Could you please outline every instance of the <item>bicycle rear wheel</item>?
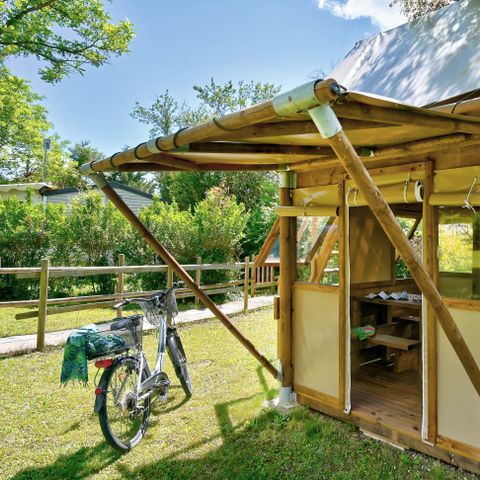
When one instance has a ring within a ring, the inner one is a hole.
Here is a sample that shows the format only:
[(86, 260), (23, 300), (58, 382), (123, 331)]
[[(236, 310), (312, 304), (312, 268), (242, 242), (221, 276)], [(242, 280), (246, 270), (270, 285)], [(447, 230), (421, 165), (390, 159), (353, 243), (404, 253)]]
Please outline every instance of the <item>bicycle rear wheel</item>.
[[(136, 359), (131, 357), (123, 357), (117, 361), (103, 372), (100, 382), (100, 387), (105, 391), (103, 402), (98, 412), (100, 425), (105, 439), (112, 447), (122, 452), (127, 452), (136, 446), (144, 436), (148, 425), (150, 410), (150, 398), (137, 403), (136, 390), (140, 373)], [(142, 374), (142, 379), (146, 378), (145, 370)]]
[(187, 366), (187, 361), (184, 349), (180, 338), (176, 330), (170, 330), (167, 335), (167, 339), (168, 351), (170, 359), (175, 368), (176, 374), (180, 382), (187, 397), (191, 397), (193, 393), (193, 389)]

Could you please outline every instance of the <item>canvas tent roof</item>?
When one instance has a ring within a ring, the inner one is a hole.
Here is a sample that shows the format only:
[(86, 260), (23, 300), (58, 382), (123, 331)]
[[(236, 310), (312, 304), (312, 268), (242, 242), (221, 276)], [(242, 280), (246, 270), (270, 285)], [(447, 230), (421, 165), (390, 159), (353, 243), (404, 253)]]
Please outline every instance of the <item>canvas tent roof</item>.
[(452, 4), (399, 27), (379, 34), (357, 43), (347, 56), (332, 72), (332, 77), (347, 88), (368, 92), (392, 98), (416, 106), (422, 106), (445, 100), (480, 88), (480, 0), (463, 0)]

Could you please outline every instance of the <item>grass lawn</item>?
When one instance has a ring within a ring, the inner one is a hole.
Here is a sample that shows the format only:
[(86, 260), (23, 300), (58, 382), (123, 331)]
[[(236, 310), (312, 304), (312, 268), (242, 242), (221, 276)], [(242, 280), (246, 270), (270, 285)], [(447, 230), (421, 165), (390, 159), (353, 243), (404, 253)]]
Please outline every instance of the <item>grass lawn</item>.
[[(473, 479), (477, 477), (416, 453), (402, 452), (362, 436), (355, 428), (306, 409), (299, 409), (288, 417), (262, 409), (262, 401), (276, 395), (276, 383), (218, 321), (181, 327), (181, 334), (188, 355), (195, 392), (191, 400), (185, 403), (183, 393), (169, 365), (168, 372), (173, 382), (170, 402), (164, 406), (155, 405), (146, 437), (136, 449), (123, 457), (105, 444), (93, 409), (94, 393), (93, 377), (95, 369), (91, 369), (90, 385), (86, 388), (80, 385), (58, 386), (62, 350), (53, 350), (0, 360), (0, 381), (3, 387), (0, 404), (3, 420), (0, 424), (0, 478), (20, 480), (89, 479), (321, 479)], [(235, 318), (239, 328), (248, 335), (267, 357), (273, 358), (275, 353), (275, 323), (270, 309)], [(151, 356), (154, 352), (157, 337), (148, 334), (145, 338), (145, 346)]]

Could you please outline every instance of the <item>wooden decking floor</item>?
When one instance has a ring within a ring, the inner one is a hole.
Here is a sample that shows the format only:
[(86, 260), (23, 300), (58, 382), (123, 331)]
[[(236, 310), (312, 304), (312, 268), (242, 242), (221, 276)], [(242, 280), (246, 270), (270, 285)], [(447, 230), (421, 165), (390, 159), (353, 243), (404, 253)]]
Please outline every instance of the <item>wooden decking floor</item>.
[(372, 364), (361, 367), (354, 375), (352, 379), (352, 414), (366, 418), (381, 425), (385, 425), (416, 437), (420, 436), (421, 422), (421, 380), (418, 371), (410, 370), (395, 374), (392, 367), (387, 367), (377, 364)]

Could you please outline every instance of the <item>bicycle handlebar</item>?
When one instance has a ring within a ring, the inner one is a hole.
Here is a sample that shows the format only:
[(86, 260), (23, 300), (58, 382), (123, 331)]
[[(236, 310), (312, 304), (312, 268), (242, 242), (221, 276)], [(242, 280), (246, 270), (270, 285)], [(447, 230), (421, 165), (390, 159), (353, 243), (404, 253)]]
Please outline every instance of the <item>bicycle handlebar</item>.
[(112, 307), (117, 309), (129, 304), (134, 303), (139, 304), (137, 303), (148, 301), (158, 301), (164, 298), (172, 291), (176, 289), (185, 286), (183, 281), (173, 282), (173, 286), (168, 289), (163, 291), (159, 291), (158, 293), (154, 295), (149, 298), (143, 298), (139, 297), (128, 299), (128, 298), (117, 304)]

